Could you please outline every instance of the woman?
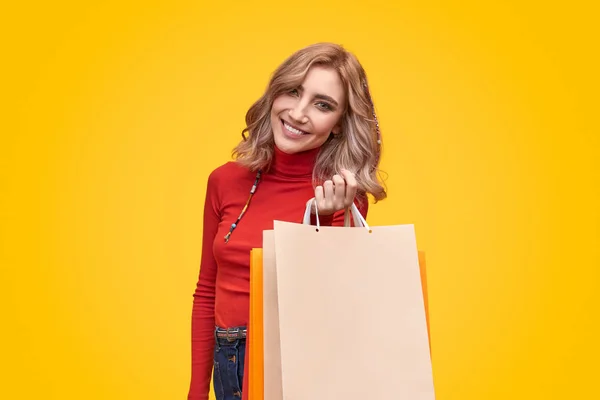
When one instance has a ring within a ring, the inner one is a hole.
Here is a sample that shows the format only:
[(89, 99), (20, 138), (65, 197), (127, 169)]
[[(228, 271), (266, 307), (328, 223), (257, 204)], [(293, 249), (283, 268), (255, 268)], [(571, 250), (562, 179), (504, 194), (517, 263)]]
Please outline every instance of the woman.
[(262, 247), (262, 232), (273, 228), (273, 220), (301, 222), (307, 202), (314, 197), (321, 225), (342, 226), (345, 209), (355, 201), (361, 213), (366, 219), (369, 193), (376, 201), (385, 198), (386, 192), (377, 177), (381, 140), (364, 70), (354, 55), (335, 44), (321, 43), (301, 49), (280, 65), (273, 75), (265, 93), (249, 110), (246, 116), (247, 128), (241, 133), (244, 139), (234, 150), (235, 162), (228, 162), (212, 172), (208, 179), (204, 216), (202, 255), (199, 278), (195, 292), (192, 316), (192, 375), (188, 400), (208, 400), (211, 375), (214, 368), (214, 390), (218, 400), (238, 399), (242, 397), (246, 330), (249, 308), (249, 249)]

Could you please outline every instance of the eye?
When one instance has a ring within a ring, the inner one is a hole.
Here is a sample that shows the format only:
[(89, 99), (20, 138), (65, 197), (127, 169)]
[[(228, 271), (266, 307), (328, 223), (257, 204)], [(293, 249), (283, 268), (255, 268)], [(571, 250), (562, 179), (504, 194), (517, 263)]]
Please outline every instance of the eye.
[(293, 96), (298, 96), (299, 92), (298, 93), (298, 89), (293, 89), (288, 93)]
[(332, 111), (333, 109), (328, 103), (324, 102), (318, 102), (316, 104), (318, 108), (324, 111)]

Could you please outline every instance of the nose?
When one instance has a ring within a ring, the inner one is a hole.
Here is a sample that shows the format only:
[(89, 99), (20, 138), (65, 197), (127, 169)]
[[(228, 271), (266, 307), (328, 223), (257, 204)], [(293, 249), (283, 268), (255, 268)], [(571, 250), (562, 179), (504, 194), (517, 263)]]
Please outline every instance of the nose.
[(294, 107), (290, 108), (288, 112), (290, 117), (291, 118), (296, 122), (304, 124), (308, 121), (308, 117), (307, 117), (305, 112), (304, 107), (301, 102), (297, 102)]

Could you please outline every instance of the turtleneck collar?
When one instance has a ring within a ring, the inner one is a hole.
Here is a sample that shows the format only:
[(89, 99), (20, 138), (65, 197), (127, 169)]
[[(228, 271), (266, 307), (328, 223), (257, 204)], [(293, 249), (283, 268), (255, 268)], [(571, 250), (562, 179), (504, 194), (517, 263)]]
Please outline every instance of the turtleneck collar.
[(318, 148), (298, 153), (290, 154), (285, 153), (275, 145), (273, 158), (271, 166), (270, 173), (277, 175), (294, 178), (295, 177), (312, 177), (315, 162), (320, 149)]

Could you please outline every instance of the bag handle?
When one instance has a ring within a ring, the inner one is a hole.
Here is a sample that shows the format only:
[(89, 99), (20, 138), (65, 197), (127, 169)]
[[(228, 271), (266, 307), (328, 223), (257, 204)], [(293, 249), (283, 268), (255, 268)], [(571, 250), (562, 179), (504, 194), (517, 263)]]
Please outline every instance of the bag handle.
[[(353, 201), (351, 206), (345, 209), (344, 216), (344, 227), (350, 227), (350, 217), (354, 222), (355, 227), (363, 227), (370, 231), (370, 228), (366, 221), (359, 211)], [(308, 225), (310, 224), (311, 213), (313, 205), (315, 210), (316, 222), (317, 229), (320, 228), (320, 224), (316, 199), (312, 198), (307, 202), (303, 220), (303, 224)]]

